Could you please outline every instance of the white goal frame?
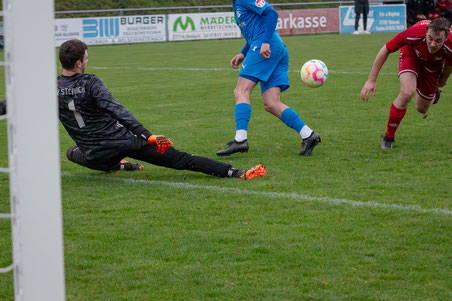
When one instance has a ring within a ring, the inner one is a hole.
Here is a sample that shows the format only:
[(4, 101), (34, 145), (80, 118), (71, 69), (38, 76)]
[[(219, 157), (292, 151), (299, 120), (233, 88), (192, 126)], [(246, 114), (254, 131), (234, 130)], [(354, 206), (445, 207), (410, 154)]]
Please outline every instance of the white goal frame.
[(13, 263), (10, 269), (14, 269), (14, 290), (15, 300), (65, 300), (65, 290), (61, 190), (58, 113), (56, 91), (56, 66), (54, 40), (54, 0), (3, 0), (3, 10), (4, 30), (7, 113), (9, 167), (1, 170), (9, 173), (12, 233)]

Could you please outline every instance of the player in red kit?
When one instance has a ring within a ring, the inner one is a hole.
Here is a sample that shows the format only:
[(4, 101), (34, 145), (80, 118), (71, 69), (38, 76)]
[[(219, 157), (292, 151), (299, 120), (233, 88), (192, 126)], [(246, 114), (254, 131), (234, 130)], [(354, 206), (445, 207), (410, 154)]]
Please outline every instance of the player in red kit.
[(450, 21), (452, 20), (451, 1), (449, 0), (438, 0), (436, 6), (436, 11), (440, 16), (445, 18), (449, 20)]
[(381, 149), (385, 150), (393, 148), (395, 133), (405, 114), (409, 103), (416, 93), (416, 109), (425, 116), (431, 105), (439, 100), (439, 88), (445, 86), (452, 71), (452, 38), (449, 20), (442, 18), (431, 21), (421, 21), (404, 31), (399, 33), (382, 47), (377, 55), (368, 78), (361, 92), (361, 100), (365, 101), (369, 100), (370, 93), (375, 98), (376, 88), (376, 80), (381, 69), (390, 54), (400, 49), (399, 64), (399, 72), (400, 90), (399, 94), (392, 104), (387, 125), (387, 130), (381, 144)]

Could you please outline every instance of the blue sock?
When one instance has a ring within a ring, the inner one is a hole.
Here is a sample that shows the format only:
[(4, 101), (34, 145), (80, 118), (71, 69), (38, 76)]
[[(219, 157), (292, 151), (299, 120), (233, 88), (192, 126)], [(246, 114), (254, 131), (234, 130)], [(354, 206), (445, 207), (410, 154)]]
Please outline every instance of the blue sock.
[(248, 129), (248, 124), (250, 120), (251, 114), (251, 105), (247, 103), (240, 103), (235, 106), (235, 112), (236, 130), (243, 130), (247, 131)]
[(302, 128), (306, 125), (292, 108), (286, 108), (282, 113), (281, 117), (281, 121), (289, 127), (300, 133)]

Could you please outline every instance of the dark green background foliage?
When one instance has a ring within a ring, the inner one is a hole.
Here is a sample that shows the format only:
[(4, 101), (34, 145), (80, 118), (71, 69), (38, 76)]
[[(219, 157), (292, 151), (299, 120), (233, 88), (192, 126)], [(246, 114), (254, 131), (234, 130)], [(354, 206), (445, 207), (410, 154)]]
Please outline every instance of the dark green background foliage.
[[(160, 0), (105, 0), (101, 1), (83, 0), (59, 0), (55, 2), (55, 8), (57, 11), (70, 10), (81, 10), (98, 9), (121, 8), (157, 7), (180, 6), (188, 6), (211, 5), (223, 5), (232, 3), (231, 0), (169, 0), (162, 1)], [(284, 3), (307, 2), (322, 2), (317, 0), (305, 0), (301, 1), (285, 0), (279, 0), (275, 1), (270, 1), (270, 3)]]
[[(203, 9), (202, 12), (217, 11), (231, 11), (232, 0), (167, 0), (163, 1), (153, 0), (106, 0), (102, 1), (80, 0), (69, 0), (67, 1), (59, 0), (55, 2), (55, 12), (72, 11), (94, 10), (105, 9), (122, 9), (145, 8), (172, 7), (206, 6), (219, 5), (226, 5), (229, 7), (223, 8), (217, 8)], [(196, 8), (191, 10), (187, 9), (167, 9), (147, 11), (142, 11), (137, 14), (150, 14), (186, 13), (199, 12), (201, 11)], [(105, 13), (94, 13), (65, 14), (57, 14), (57, 18), (83, 17), (117, 15), (119, 12)], [(328, 7), (337, 7), (337, 4), (330, 4), (320, 5), (299, 5), (289, 7), (292, 9), (315, 8)], [(299, 1), (293, 0), (276, 0), (274, 1), (268, 1), (272, 4), (279, 3), (294, 3), (317, 2), (327, 2), (329, 1), (303, 0)], [(135, 11), (130, 11), (126, 12), (122, 12), (121, 15), (133, 15), (138, 13)], [(342, 5), (347, 5), (344, 1)], [(279, 9), (276, 5), (275, 9)]]
[[(58, 11), (81, 10), (102, 9), (132, 8), (164, 7), (183, 6), (194, 6), (217, 5), (224, 5), (231, 4), (233, 0), (167, 0), (163, 1), (157, 0), (105, 0), (101, 1), (83, 0), (59, 0), (55, 2), (55, 10)], [(270, 1), (270, 3), (285, 3), (308, 2), (323, 2), (316, 0), (304, 0), (300, 1), (286, 0), (279, 0), (275, 1)]]

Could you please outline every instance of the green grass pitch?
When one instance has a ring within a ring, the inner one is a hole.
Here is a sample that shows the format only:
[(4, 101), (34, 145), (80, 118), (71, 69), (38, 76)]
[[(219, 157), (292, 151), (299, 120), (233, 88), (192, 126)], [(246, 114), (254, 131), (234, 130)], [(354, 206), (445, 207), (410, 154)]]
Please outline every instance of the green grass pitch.
[[(380, 151), (380, 136), (384, 133), (391, 103), (398, 93), (397, 64), (398, 54), (392, 54), (382, 70), (377, 83), (377, 97), (366, 104), (358, 98), (378, 49), (394, 34), (342, 35), (283, 36), (290, 53), (291, 88), (283, 93), (282, 101), (295, 109), (306, 123), (321, 135), (322, 142), (309, 157), (298, 157), (301, 140), (297, 134), (264, 110), (258, 86), (252, 94), (252, 115), (248, 133), (250, 152), (221, 159), (239, 168), (245, 168), (261, 163), (268, 168), (268, 177), (246, 181), (216, 178), (196, 173), (160, 168), (144, 163), (145, 171), (133, 173), (121, 172), (109, 174), (93, 171), (74, 165), (65, 158), (65, 150), (74, 143), (60, 126), (66, 288), (67, 300), (452, 300), (452, 294), (452, 101), (452, 81), (444, 88), (440, 102), (432, 107), (428, 118), (423, 119), (412, 102), (397, 134), (394, 151)], [(233, 90), (239, 74), (228, 66), (230, 59), (241, 50), (245, 40), (202, 41), (89, 47), (89, 63), (86, 72), (98, 74), (114, 94), (151, 132), (168, 136), (178, 149), (204, 156), (215, 157), (215, 152), (235, 135)], [(325, 86), (315, 89), (304, 87), (297, 72), (304, 62), (312, 58), (322, 59), (331, 70)], [(10, 221), (0, 220), (0, 268), (12, 263)], [(13, 274), (0, 274), (0, 301), (13, 299)], [(8, 176), (0, 173), (0, 213), (9, 212)], [(0, 166), (7, 167), (6, 122), (0, 121)]]

